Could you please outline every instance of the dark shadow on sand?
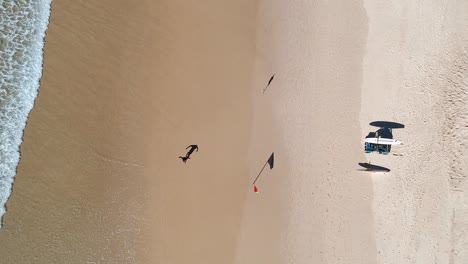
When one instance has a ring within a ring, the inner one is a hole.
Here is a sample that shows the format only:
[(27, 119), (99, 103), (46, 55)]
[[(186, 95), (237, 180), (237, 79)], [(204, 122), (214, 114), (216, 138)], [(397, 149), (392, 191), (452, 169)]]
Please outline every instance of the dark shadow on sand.
[(396, 129), (400, 128), (404, 128), (406, 126), (403, 124), (394, 122), (386, 121), (374, 121), (370, 123), (369, 124), (369, 125), (381, 128)]
[(369, 132), (369, 134), (365, 137), (368, 138), (377, 138), (375, 137), (386, 138), (393, 139), (393, 134), (391, 129), (387, 128), (382, 128), (374, 132)]
[(385, 167), (375, 165), (368, 163), (358, 163), (360, 166), (365, 168), (370, 171), (377, 171), (386, 172), (390, 172), (390, 169), (389, 169)]

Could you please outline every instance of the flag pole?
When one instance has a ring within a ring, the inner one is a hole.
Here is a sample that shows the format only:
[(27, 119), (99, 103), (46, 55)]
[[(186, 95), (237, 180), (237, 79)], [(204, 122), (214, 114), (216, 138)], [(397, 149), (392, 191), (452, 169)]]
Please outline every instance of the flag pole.
[(266, 161), (268, 162), (266, 162), (256, 178), (252, 184), (253, 186), (255, 184), (262, 172), (268, 163), (269, 160)]

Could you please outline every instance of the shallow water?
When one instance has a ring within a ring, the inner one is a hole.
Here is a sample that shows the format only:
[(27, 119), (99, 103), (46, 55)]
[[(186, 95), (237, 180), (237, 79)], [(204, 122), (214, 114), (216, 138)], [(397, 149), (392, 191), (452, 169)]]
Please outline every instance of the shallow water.
[(43, 50), (45, 33), (50, 13), (51, 0), (29, 1), (22, 1), (0, 0), (0, 129), (0, 219), (6, 211), (5, 205), (11, 192), (17, 165), (20, 157), (19, 149), (27, 119), (36, 98), (42, 73)]

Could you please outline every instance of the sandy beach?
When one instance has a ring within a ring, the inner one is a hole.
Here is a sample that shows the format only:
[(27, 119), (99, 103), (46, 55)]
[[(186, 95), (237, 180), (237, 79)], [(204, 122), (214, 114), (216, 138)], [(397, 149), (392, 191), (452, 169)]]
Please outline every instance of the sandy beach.
[(466, 150), (468, 106), (467, 96), (468, 86), (468, 7), (466, 2), (452, 1), (444, 3), (429, 1), (418, 1), (405, 4), (365, 1), (370, 26), (367, 41), (367, 51), (364, 60), (364, 74), (362, 90), (361, 125), (363, 136), (374, 129), (368, 123), (377, 120), (388, 120), (404, 124), (406, 128), (394, 130), (394, 136), (403, 141), (405, 145), (395, 147), (392, 151), (396, 156), (370, 155), (369, 159), (374, 163), (392, 168), (390, 175), (373, 177), (376, 236), (379, 263), (467, 263), (468, 224), (466, 218), (468, 211), (467, 187), (468, 163)]
[[(44, 51), (44, 66), (39, 93), (24, 132), (20, 161), (0, 234), (0, 254), (7, 263), (355, 263), (468, 263), (468, 180), (467, 129), (468, 107), (468, 3), (460, 1), (439, 2), (433, 1), (277, 1), (146, 1), (137, 5), (121, 0), (91, 2), (54, 0)], [(368, 123), (379, 120), (404, 123), (405, 129), (394, 129), (393, 134), (405, 144), (394, 147), (389, 155), (365, 154), (363, 150), (364, 137), (375, 129)], [(369, 162), (390, 168), (392, 172), (376, 174), (360, 171), (358, 162)], [(274, 169), (266, 168), (257, 182), (259, 193), (253, 193), (251, 184), (273, 151), (275, 155)], [(192, 143), (200, 147), (185, 164), (179, 158)]]
[[(265, 184), (266, 193), (259, 197), (249, 196), (245, 207), (242, 235), (237, 263), (254, 263), (260, 259), (268, 263), (375, 263), (376, 259), (372, 209), (372, 190), (371, 179), (357, 171), (357, 163), (365, 158), (361, 145), (361, 133), (359, 125), (360, 89), (362, 70), (362, 57), (364, 52), (367, 27), (365, 9), (357, 3), (338, 1), (333, 3), (319, 2), (309, 3), (294, 1), (286, 5), (280, 1), (260, 1), (257, 22), (257, 52), (253, 87), (261, 87), (270, 71), (276, 72), (275, 82), (263, 96), (257, 95), (254, 126), (253, 143), (262, 142), (262, 138), (273, 130), (282, 132), (277, 141), (282, 142), (282, 146), (275, 146), (279, 149), (277, 167)], [(274, 250), (264, 247), (260, 231), (279, 242)], [(255, 150), (251, 150), (252, 160), (262, 155)], [(263, 125), (268, 114), (272, 114), (269, 126)], [(281, 185), (273, 189), (273, 180)], [(260, 255), (259, 249), (269, 253)], [(341, 18), (330, 21), (329, 17)], [(353, 32), (347, 32), (351, 28), (357, 29)], [(279, 214), (286, 218), (278, 220)]]

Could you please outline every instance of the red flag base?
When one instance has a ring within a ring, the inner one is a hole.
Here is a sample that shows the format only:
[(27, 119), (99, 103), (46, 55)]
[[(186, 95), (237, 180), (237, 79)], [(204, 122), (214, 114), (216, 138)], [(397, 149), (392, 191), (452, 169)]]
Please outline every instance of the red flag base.
[(253, 188), (254, 186), (254, 192), (257, 193), (258, 193), (258, 189), (254, 184)]

